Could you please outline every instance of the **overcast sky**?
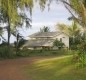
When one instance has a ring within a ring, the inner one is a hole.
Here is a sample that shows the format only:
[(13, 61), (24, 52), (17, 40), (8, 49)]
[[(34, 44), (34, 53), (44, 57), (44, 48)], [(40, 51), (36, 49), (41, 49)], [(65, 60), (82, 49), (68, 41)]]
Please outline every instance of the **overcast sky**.
[[(26, 29), (21, 29), (20, 31), (22, 35), (26, 37), (29, 36), (29, 35), (39, 31), (41, 27), (42, 28), (43, 26), (47, 26), (50, 27), (50, 30), (53, 31), (55, 30), (55, 27), (56, 23), (64, 23), (69, 24), (72, 22), (68, 21), (68, 17), (70, 17), (70, 13), (68, 12), (64, 6), (65, 5), (59, 4), (58, 4), (55, 2), (53, 2), (50, 7), (50, 9), (48, 12), (48, 7), (44, 9), (46, 10), (42, 11), (41, 11), (39, 6), (38, 5), (33, 8), (32, 21), (32, 28)], [(16, 39), (14, 38), (12, 38), (11, 41), (12, 42)]]

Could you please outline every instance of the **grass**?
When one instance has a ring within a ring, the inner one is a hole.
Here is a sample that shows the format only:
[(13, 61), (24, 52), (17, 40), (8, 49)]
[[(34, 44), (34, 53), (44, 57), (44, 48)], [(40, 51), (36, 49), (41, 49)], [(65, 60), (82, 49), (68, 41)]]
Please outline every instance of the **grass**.
[(24, 67), (24, 71), (28, 78), (30, 78), (32, 80), (86, 80), (86, 68), (77, 68), (77, 64), (76, 64), (70, 60), (72, 60), (72, 58), (70, 57), (59, 57), (61, 58), (56, 57), (58, 58), (53, 58), (40, 60), (35, 62), (36, 63), (33, 63), (30, 65)]

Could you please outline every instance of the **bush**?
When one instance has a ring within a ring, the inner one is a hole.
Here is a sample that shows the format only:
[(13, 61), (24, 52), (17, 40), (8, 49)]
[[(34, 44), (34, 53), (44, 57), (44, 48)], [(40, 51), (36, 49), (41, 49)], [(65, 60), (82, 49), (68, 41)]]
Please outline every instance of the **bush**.
[(0, 49), (0, 57), (3, 58), (13, 58), (14, 56), (13, 52), (13, 48), (10, 48), (10, 52), (8, 46), (1, 46)]
[(56, 39), (53, 43), (53, 46), (59, 47), (57, 48), (60, 49), (64, 47), (65, 45), (63, 42)]
[(17, 56), (22, 57), (35, 56), (55, 56), (58, 55), (56, 56), (63, 55), (67, 55), (69, 53), (68, 50), (61, 49), (59, 50), (30, 50), (26, 49), (28, 50), (22, 50), (17, 53)]

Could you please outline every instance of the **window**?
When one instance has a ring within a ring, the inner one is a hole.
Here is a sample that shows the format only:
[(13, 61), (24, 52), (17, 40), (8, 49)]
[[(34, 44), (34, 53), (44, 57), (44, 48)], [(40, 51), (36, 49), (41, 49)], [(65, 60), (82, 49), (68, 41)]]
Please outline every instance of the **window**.
[(64, 36), (63, 38), (65, 38)]

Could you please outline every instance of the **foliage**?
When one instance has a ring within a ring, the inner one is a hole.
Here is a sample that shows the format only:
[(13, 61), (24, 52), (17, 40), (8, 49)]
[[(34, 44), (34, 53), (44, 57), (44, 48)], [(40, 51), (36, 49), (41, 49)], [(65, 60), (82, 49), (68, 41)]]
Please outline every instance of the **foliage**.
[(81, 29), (79, 25), (75, 20), (74, 22), (73, 20), (72, 25), (60, 24), (56, 24), (56, 28), (60, 30), (60, 31), (65, 33), (69, 35), (71, 37), (76, 37), (81, 31)]
[(21, 56), (19, 57), (23, 56), (22, 57), (35, 56), (57, 56), (66, 55), (70, 55), (69, 52), (69, 51), (63, 49), (59, 50), (30, 50), (26, 49), (24, 50), (20, 50), (17, 54), (17, 56)]
[[(18, 43), (15, 41), (14, 44), (16, 48), (16, 44), (18, 46), (18, 49), (23, 46), (27, 40), (24, 39), (22, 38), (18, 41)], [(17, 44), (18, 44), (18, 45)]]
[(68, 0), (70, 1), (65, 0), (61, 0), (59, 1), (63, 2), (64, 5), (69, 12), (70, 12), (71, 16), (69, 19), (72, 19), (76, 21), (84, 28), (85, 28), (86, 24), (86, 3), (85, 5), (86, 1), (84, 0)]
[(12, 29), (13, 29), (21, 25), (22, 24), (24, 23), (22, 22), (26, 22), (26, 27), (28, 23), (29, 25), (30, 19), (28, 19), (28, 18), (24, 13), (20, 13), (18, 12), (20, 9), (20, 12), (25, 10), (26, 7), (30, 12), (30, 14), (33, 6), (33, 2), (32, 1), (34, 0), (14, 0), (16, 1), (12, 0), (8, 0), (6, 1), (4, 0), (0, 0), (0, 17), (1, 15), (0, 19), (0, 23), (7, 23), (6, 27), (8, 35), (8, 48), (10, 44), (11, 28)]
[(58, 29), (60, 32), (64, 32), (68, 34), (68, 27), (70, 26), (63, 23), (60, 23), (55, 25), (57, 31)]
[(55, 46), (59, 48), (59, 49), (63, 47), (64, 45), (64, 43), (56, 39), (53, 43), (53, 46)]
[(78, 60), (80, 64), (80, 66), (81, 64), (83, 68), (85, 64), (86, 65), (85, 61), (86, 57), (85, 58), (86, 54), (86, 47), (85, 34), (81, 34), (79, 35), (75, 38), (75, 42), (71, 45), (74, 47), (70, 49), (76, 50), (76, 55), (77, 53)]
[(42, 27), (44, 28), (40, 28), (40, 32), (50, 32), (50, 28), (46, 26)]
[(4, 46), (0, 46), (0, 58), (14, 58), (14, 52), (12, 46), (10, 49), (11, 49), (9, 53), (9, 48), (8, 49), (7, 45), (2, 45)]

